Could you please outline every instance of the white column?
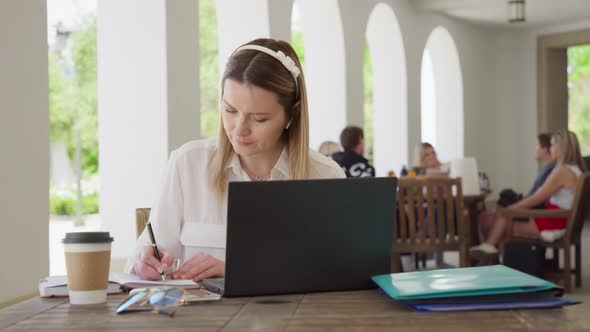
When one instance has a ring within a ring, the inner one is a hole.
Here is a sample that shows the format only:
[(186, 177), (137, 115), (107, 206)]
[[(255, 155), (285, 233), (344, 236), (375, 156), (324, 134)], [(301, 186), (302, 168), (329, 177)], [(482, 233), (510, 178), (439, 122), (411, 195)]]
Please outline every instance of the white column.
[(168, 121), (168, 146), (169, 150), (175, 149), (188, 141), (200, 137), (200, 93), (199, 70), (200, 57), (199, 48), (199, 40), (198, 1), (190, 0), (166, 1), (166, 31), (167, 63)]
[(171, 150), (187, 140), (197, 138), (199, 134), (198, 107), (198, 5), (197, 1), (131, 0), (124, 1), (110, 0), (101, 0), (98, 5), (97, 44), (99, 112), (99, 159), (101, 184), (100, 205), (103, 228), (111, 232), (115, 239), (112, 255), (114, 259), (127, 257), (133, 251), (135, 235), (135, 208), (151, 206), (157, 192), (161, 174)]
[(268, 0), (242, 0), (238, 1), (232, 0), (216, 0), (219, 54), (219, 66), (220, 80), (224, 72), (226, 63), (228, 58), (237, 47), (254, 39), (270, 37), (269, 11)]
[(46, 5), (45, 1), (0, 1), (0, 40), (2, 44), (0, 55), (0, 150), (2, 154), (0, 165), (0, 257), (3, 267), (0, 277), (0, 304), (33, 293), (37, 290), (39, 278), (46, 276), (49, 271), (49, 206), (49, 144), (48, 101), (48, 65)]
[(405, 50), (397, 19), (392, 9), (387, 5), (380, 3), (373, 9), (367, 27), (367, 37), (372, 65), (373, 85), (374, 135), (374, 162), (377, 176), (385, 176), (390, 169), (396, 172), (408, 163), (408, 151), (407, 78), (406, 71)]
[(305, 75), (309, 100), (310, 134), (310, 144), (313, 149), (317, 149), (322, 142), (326, 140), (338, 141), (340, 133), (347, 123), (346, 114), (346, 69), (344, 39), (339, 6), (337, 0), (299, 0), (298, 4), (300, 9), (304, 40), (305, 60)]
[(436, 148), (439, 159), (443, 161), (448, 161), (463, 158), (464, 154), (464, 133), (463, 96), (463, 82), (460, 61), (457, 49), (454, 40), (448, 31), (442, 27), (437, 27), (431, 34), (426, 45), (431, 57), (433, 68), (436, 99)]
[[(345, 52), (341, 55), (344, 59), (345, 63), (345, 87), (346, 125), (352, 125), (362, 127), (364, 126), (364, 60), (366, 40), (366, 29), (368, 17), (374, 4), (365, 1), (349, 0), (339, 0), (340, 7), (341, 21), (346, 23), (342, 25), (345, 48)], [(338, 141), (338, 135), (334, 141)]]
[(289, 42), (291, 41), (291, 19), (294, 0), (272, 0), (268, 2), (269, 31), (271, 38), (282, 40)]

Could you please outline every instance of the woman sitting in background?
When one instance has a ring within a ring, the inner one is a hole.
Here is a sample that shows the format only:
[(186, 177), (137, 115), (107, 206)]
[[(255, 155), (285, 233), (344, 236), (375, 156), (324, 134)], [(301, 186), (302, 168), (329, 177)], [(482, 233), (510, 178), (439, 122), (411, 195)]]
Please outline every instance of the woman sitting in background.
[(338, 143), (331, 141), (324, 141), (319, 147), (318, 152), (328, 157), (337, 152), (339, 152), (343, 149), (341, 147)]
[[(546, 201), (544, 209), (571, 209), (579, 176), (587, 170), (582, 160), (578, 141), (575, 133), (565, 130), (561, 130), (552, 135), (550, 151), (552, 156), (557, 162), (555, 167), (543, 185), (532, 195), (508, 207), (509, 208), (532, 208)], [(527, 222), (520, 222), (513, 224), (514, 234), (522, 237), (539, 238), (541, 232), (548, 230), (555, 231), (550, 234), (560, 233), (561, 237), (566, 226), (567, 218), (532, 218)], [(485, 242), (477, 246), (470, 248), (471, 255), (476, 258), (488, 254), (494, 254), (498, 252), (497, 247), (504, 238), (507, 222), (504, 217), (499, 216), (494, 223), (491, 231)]]
[(437, 157), (437, 154), (433, 146), (430, 143), (424, 142), (419, 144), (417, 148), (418, 164), (421, 169), (421, 173), (428, 175), (445, 175), (445, 176), (449, 174), (449, 169), (448, 165), (440, 162)]

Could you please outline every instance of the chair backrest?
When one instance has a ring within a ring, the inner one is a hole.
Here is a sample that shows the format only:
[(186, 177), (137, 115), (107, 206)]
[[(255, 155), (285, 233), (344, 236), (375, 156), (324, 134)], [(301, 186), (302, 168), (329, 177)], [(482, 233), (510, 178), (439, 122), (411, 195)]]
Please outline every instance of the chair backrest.
[(568, 221), (565, 238), (569, 239), (570, 243), (578, 243), (580, 240), (583, 225), (586, 218), (586, 214), (588, 213), (588, 205), (590, 201), (590, 172), (586, 172), (581, 174), (578, 180), (570, 217)]
[(398, 208), (397, 223), (394, 236), (394, 242), (420, 245), (424, 244), (431, 245), (442, 245), (457, 244), (465, 238), (464, 225), (464, 214), (461, 178), (435, 177), (412, 177), (410, 178), (400, 178), (398, 182), (399, 191), (397, 197)]
[(149, 219), (150, 212), (150, 208), (136, 208), (136, 239), (140, 236), (144, 229)]

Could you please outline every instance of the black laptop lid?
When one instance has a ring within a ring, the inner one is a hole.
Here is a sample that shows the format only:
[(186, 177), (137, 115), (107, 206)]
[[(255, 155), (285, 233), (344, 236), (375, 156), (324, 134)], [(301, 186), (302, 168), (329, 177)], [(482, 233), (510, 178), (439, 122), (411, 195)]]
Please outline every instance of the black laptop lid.
[(233, 182), (229, 184), (225, 287), (224, 296), (239, 296), (324, 291), (364, 289), (373, 287), (369, 277), (379, 274), (390, 273), (390, 264), (396, 204), (395, 200), (397, 183), (395, 178), (366, 178), (362, 179), (336, 179), (295, 181)]

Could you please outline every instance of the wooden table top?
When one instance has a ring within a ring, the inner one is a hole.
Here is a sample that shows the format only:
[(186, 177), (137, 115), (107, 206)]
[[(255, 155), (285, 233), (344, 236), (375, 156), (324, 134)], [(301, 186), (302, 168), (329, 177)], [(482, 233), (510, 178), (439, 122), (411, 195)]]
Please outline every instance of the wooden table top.
[(123, 295), (109, 296), (107, 304), (83, 306), (70, 306), (67, 299), (45, 299), (35, 298), (0, 310), (0, 328), (9, 331), (190, 331), (196, 330), (227, 331), (260, 330), (264, 331), (335, 330), (373, 331), (377, 330), (400, 331), (521, 331), (525, 330), (568, 331), (590, 330), (590, 293), (575, 293), (570, 296), (586, 303), (561, 309), (466, 312), (450, 313), (418, 313), (374, 290), (364, 291), (337, 292), (226, 299), (180, 307), (173, 318), (148, 312), (118, 315), (113, 311)]

